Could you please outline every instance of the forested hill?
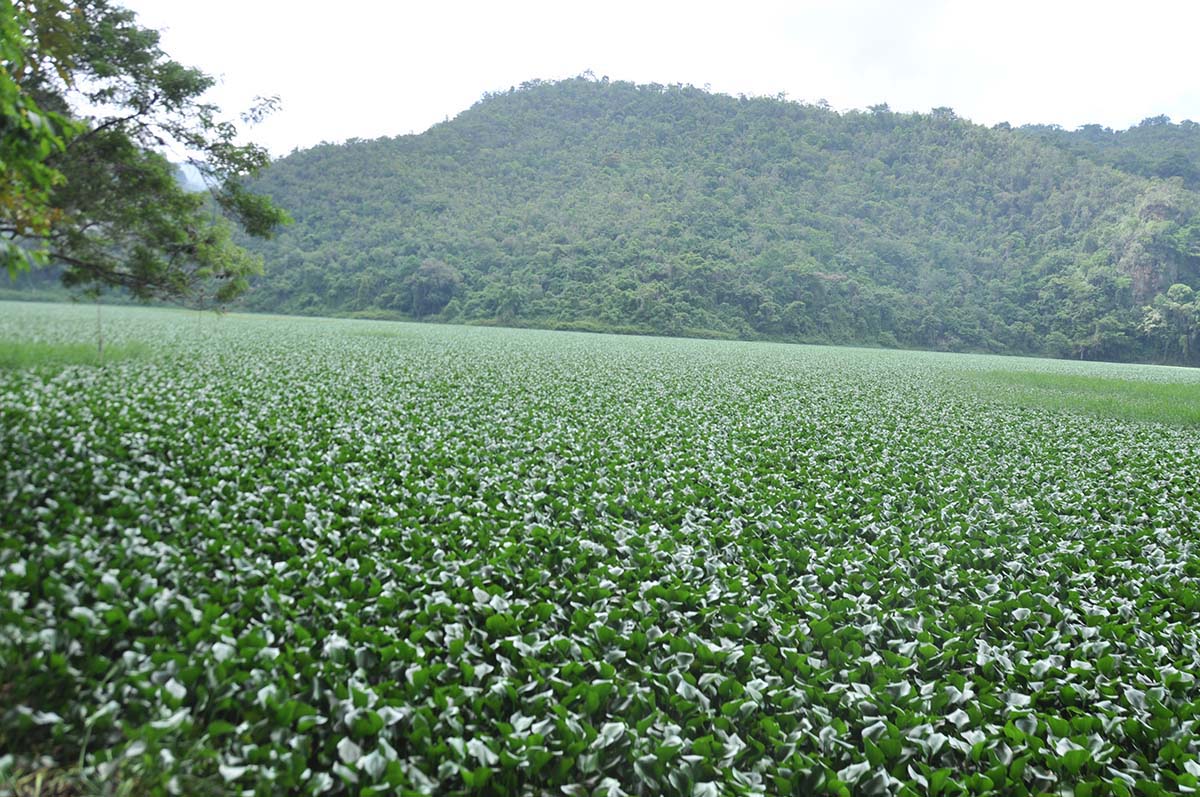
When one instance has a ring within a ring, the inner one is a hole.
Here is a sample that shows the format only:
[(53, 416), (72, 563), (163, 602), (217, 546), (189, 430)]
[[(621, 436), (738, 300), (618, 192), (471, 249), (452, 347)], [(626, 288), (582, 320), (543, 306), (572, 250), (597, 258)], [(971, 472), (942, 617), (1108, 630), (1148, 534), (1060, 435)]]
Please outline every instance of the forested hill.
[[(1049, 128), (983, 128), (940, 108), (929, 114), (897, 114), (882, 107), (846, 113), (778, 99), (728, 97), (689, 87), (644, 86), (579, 78), (490, 95), (455, 118), (419, 135), (321, 146), (294, 153), (273, 165), (258, 186), (291, 212), (296, 224), (261, 247), (268, 269), (244, 301), (247, 308), (270, 311), (398, 316), (588, 329), (607, 329), (1124, 359), (1193, 361), (1197, 301), (1187, 286), (1200, 288), (1200, 198), (1179, 178), (1134, 173), (1116, 152), (1139, 144), (1078, 145), (1078, 135)], [(1167, 124), (1186, 138), (1196, 130)]]

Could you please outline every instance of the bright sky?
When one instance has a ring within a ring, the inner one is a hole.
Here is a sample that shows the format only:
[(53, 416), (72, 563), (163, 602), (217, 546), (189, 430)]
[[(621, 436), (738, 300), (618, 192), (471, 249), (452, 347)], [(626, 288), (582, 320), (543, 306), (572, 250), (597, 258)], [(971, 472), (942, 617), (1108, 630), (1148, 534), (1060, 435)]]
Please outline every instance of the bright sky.
[(210, 98), (230, 113), (247, 108), (256, 95), (279, 95), (283, 108), (251, 134), (278, 155), (321, 142), (419, 132), (466, 109), (486, 92), (502, 90), (532, 79), (557, 79), (584, 73), (641, 83), (687, 83), (730, 94), (777, 95), (810, 102), (825, 99), (836, 109), (863, 108), (883, 101), (899, 112), (946, 106), (979, 123), (1056, 123), (1068, 128), (1091, 122), (1122, 129), (1156, 114), (1200, 121), (1200, 87), (1194, 59), (1200, 4), (1186, 0), (827, 0), (688, 2), (607, 0), (593, 3), (521, 1), (390, 0), (124, 0), (146, 26), (161, 29), (166, 52), (221, 79)]

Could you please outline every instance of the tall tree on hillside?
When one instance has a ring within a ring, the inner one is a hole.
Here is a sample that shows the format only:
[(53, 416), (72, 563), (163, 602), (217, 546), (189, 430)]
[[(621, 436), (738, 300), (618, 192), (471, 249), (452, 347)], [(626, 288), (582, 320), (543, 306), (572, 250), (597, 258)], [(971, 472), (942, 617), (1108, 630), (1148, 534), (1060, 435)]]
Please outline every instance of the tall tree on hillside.
[[(247, 277), (261, 270), (261, 262), (232, 241), (230, 219), (252, 235), (267, 238), (288, 217), (266, 197), (247, 191), (246, 182), (270, 161), (267, 152), (259, 145), (240, 143), (238, 125), (221, 118), (220, 109), (200, 98), (215, 83), (210, 76), (172, 60), (160, 47), (158, 33), (138, 26), (134, 13), (105, 0), (0, 0), (0, 15), (15, 22), (4, 27), (4, 47), (18, 56), (5, 59), (3, 110), (6, 128), (18, 121), (37, 128), (35, 113), (50, 121), (52, 138), (27, 151), (25, 160), (4, 160), (3, 190), (14, 198), (0, 202), (0, 223), (9, 271), (47, 259), (62, 264), (65, 284), (95, 289), (118, 286), (138, 298), (183, 298), (211, 284), (213, 299), (224, 301), (245, 289)], [(210, 191), (192, 194), (180, 186), (167, 151), (175, 151), (201, 173)], [(253, 123), (275, 107), (275, 100), (264, 100), (242, 118)], [(36, 180), (24, 179), (21, 169), (36, 174)]]
[(1192, 348), (1192, 342), (1197, 333), (1197, 327), (1200, 322), (1200, 309), (1195, 292), (1190, 286), (1178, 283), (1171, 285), (1164, 297), (1156, 297), (1156, 304), (1161, 307), (1167, 320), (1168, 328), (1181, 352), (1184, 360), (1189, 360)]
[(412, 292), (412, 311), (415, 316), (422, 317), (440, 312), (451, 300), (462, 284), (462, 278), (457, 269), (441, 261), (430, 259), (425, 261), (405, 282)]
[(1172, 350), (1178, 351), (1185, 362), (1190, 359), (1194, 340), (1200, 332), (1200, 298), (1190, 286), (1176, 282), (1165, 293), (1157, 295), (1153, 304), (1144, 308), (1140, 331), (1161, 342), (1164, 355)]

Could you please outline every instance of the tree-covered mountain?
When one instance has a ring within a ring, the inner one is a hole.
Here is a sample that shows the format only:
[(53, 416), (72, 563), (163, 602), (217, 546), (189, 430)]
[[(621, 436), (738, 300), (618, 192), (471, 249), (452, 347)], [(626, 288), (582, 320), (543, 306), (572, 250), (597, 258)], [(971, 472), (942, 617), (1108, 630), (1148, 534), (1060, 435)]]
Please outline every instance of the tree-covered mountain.
[[(893, 114), (885, 106), (849, 112), (769, 98), (729, 97), (686, 86), (647, 85), (580, 78), (551, 83), (536, 82), (493, 96), (423, 134), (322, 146), (293, 153), (270, 167), (256, 187), (290, 210), (296, 222), (274, 240), (256, 245), (268, 267), (244, 301), (248, 309), (311, 313), (357, 313), (591, 329), (612, 329), (1107, 358), (1192, 360), (1197, 303), (1189, 288), (1200, 285), (1200, 197), (1188, 188), (1190, 177), (1156, 177), (1153, 169), (1128, 168), (1121, 152), (1142, 152), (1143, 133), (1115, 133), (1118, 145), (1082, 145), (1092, 133), (981, 127), (940, 108), (928, 114)], [(1189, 142), (1196, 131), (1167, 124)]]

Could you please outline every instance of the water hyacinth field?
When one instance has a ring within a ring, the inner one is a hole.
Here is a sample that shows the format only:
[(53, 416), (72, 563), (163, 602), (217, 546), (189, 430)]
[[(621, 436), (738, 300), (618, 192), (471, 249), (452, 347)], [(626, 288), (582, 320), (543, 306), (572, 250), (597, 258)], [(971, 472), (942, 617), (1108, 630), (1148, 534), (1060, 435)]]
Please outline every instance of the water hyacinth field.
[(2, 304), (0, 385), (0, 791), (31, 794), (35, 776), (86, 793), (606, 795), (1160, 795), (1200, 789), (1200, 425), (1200, 375), (1188, 370), (967, 356), (335, 320), (207, 315), (180, 311), (104, 308), (110, 355), (102, 367), (90, 360), (94, 307)]

